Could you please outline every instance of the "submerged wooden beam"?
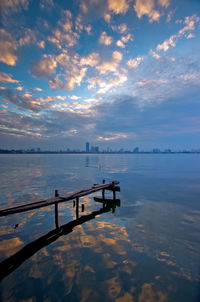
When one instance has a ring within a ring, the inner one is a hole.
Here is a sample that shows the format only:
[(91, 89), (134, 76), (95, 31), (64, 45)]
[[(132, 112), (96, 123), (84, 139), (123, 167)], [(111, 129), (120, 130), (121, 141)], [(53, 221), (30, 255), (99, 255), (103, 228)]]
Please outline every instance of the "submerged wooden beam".
[(96, 184), (89, 188), (84, 189), (76, 191), (75, 192), (66, 194), (67, 195), (59, 196), (59, 195), (57, 191), (55, 195), (58, 195), (58, 196), (53, 198), (31, 202), (30, 203), (20, 204), (0, 209), (0, 217), (9, 215), (22, 212), (28, 211), (39, 208), (48, 206), (53, 204), (57, 204), (61, 202), (67, 201), (81, 197), (95, 192), (101, 190), (113, 190), (115, 186), (115, 185), (119, 184), (119, 181), (114, 181), (110, 182), (101, 184)]

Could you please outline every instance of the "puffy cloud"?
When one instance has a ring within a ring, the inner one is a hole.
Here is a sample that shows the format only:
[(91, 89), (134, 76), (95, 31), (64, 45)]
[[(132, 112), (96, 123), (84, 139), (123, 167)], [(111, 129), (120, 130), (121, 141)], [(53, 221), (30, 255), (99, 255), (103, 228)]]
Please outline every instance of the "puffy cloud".
[(0, 72), (0, 82), (7, 83), (18, 83), (19, 81), (13, 79), (11, 75), (9, 74), (5, 74), (7, 73)]
[(170, 4), (170, 0), (158, 0), (158, 3), (163, 7), (167, 8)]
[(89, 24), (90, 25), (86, 25), (84, 28), (88, 34), (89, 35), (90, 35), (92, 30), (92, 26)]
[(105, 31), (103, 32), (102, 33), (99, 39), (99, 43), (106, 45), (110, 45), (112, 42), (112, 37), (107, 35)]
[[(79, 33), (82, 31), (83, 27), (81, 23), (81, 18), (79, 15), (75, 20), (75, 22), (73, 22), (72, 15), (70, 11), (69, 10), (65, 10), (59, 22), (58, 23), (58, 27), (53, 30), (53, 35), (48, 37), (48, 41), (55, 44), (59, 49), (62, 49), (62, 47), (72, 47), (76, 44), (79, 37)], [(73, 24), (75, 27), (76, 31), (73, 31)]]
[(83, 68), (79, 70), (78, 68), (74, 68), (71, 73), (70, 77), (67, 76), (66, 78), (67, 80), (67, 89), (71, 91), (72, 90), (73, 90), (75, 85), (81, 86), (80, 85), (86, 73), (87, 69), (88, 68)]
[(150, 22), (157, 21), (158, 21), (160, 17), (160, 13), (154, 8), (155, 6), (155, 1), (153, 0), (136, 0), (135, 5), (134, 3), (134, 8), (138, 17), (139, 18), (140, 18), (144, 15), (147, 15), (149, 18)]
[(122, 36), (121, 40), (125, 43), (129, 42), (128, 41), (133, 39), (131, 35), (132, 34), (127, 34), (126, 36)]
[(129, 7), (129, 4), (127, 0), (108, 0), (108, 6), (109, 10), (113, 11), (116, 14), (120, 14), (120, 13), (124, 14), (128, 11)]
[(189, 16), (185, 17), (184, 24), (186, 25), (181, 29), (180, 29), (178, 33), (171, 36), (161, 44), (158, 44), (156, 49), (159, 51), (163, 50), (165, 52), (171, 47), (175, 47), (177, 43), (177, 41), (183, 37), (190, 38), (191, 38), (194, 36), (191, 32), (195, 30), (195, 25), (199, 24), (200, 20), (200, 17), (196, 16), (198, 15), (191, 15), (193, 16)]
[(29, 4), (29, 0), (1, 0), (1, 5), (0, 3), (1, 9), (3, 14), (9, 14), (13, 12), (18, 12), (22, 10), (23, 9), (27, 9)]
[(68, 32), (64, 32), (64, 31), (59, 29), (55, 29), (53, 32), (53, 36), (48, 37), (48, 41), (49, 41), (55, 44), (57, 47), (61, 49), (63, 47), (61, 46), (69, 47), (73, 47), (77, 42), (78, 37), (79, 37), (77, 33), (73, 32), (74, 33)]
[(125, 42), (126, 44), (129, 40), (133, 40), (132, 36), (130, 35), (132, 34), (127, 34), (126, 36), (122, 36), (121, 40), (118, 40), (116, 43), (117, 46), (120, 47), (125, 48)]
[(7, 88), (3, 89), (5, 90), (0, 90), (0, 94), (3, 98), (6, 103), (10, 103), (14, 104), (20, 108), (21, 108), (34, 111), (37, 112), (40, 110), (41, 106), (40, 107), (40, 102), (34, 98), (31, 94), (28, 93), (22, 94), (17, 93), (15, 89), (15, 91)]
[(25, 88), (21, 86), (18, 86), (16, 89), (16, 90), (21, 91)]
[(120, 40), (119, 39), (116, 43), (117, 46), (123, 48), (125, 48), (125, 44)]
[(0, 61), (8, 65), (12, 66), (16, 65), (17, 59), (18, 59), (16, 54), (17, 48), (17, 44), (10, 33), (3, 29), (0, 29)]
[(104, 15), (105, 22), (106, 21), (108, 23), (110, 23), (111, 19), (111, 15), (107, 13)]
[(99, 54), (94, 52), (90, 54), (86, 57), (82, 57), (80, 61), (80, 65), (87, 65), (92, 66), (92, 67), (97, 65), (99, 62)]
[(153, 57), (156, 59), (160, 59), (161, 57), (159, 54), (151, 49), (150, 52), (150, 53), (152, 56)]
[(47, 9), (48, 7), (48, 9), (54, 6), (54, 4), (53, 0), (40, 0), (40, 7), (43, 9)]
[(124, 23), (122, 24), (117, 27), (118, 31), (122, 34), (126, 32), (127, 30), (127, 25)]
[(144, 57), (138, 57), (134, 59), (130, 59), (127, 63), (127, 65), (131, 68), (137, 68), (144, 59)]
[(88, 89), (98, 89), (97, 92), (97, 94), (104, 94), (108, 92), (108, 91), (113, 92), (117, 87), (118, 89), (120, 85), (121, 87), (127, 80), (127, 76), (122, 74), (119, 74), (118, 72), (117, 77), (109, 77), (109, 78), (105, 80), (98, 77), (91, 78), (87, 81), (89, 82)]
[(35, 62), (37, 63), (32, 64), (31, 68), (31, 72), (34, 76), (48, 78), (52, 75), (51, 74), (55, 72), (57, 65), (57, 63), (55, 59), (51, 56), (44, 55), (42, 60)]
[(118, 51), (114, 51), (112, 55), (114, 61), (116, 62), (120, 62), (121, 61), (123, 56), (122, 53), (121, 53)]
[(172, 35), (169, 39), (165, 40), (162, 44), (159, 44), (156, 49), (159, 51), (163, 50), (164, 51), (166, 52), (170, 47), (175, 47), (176, 45), (176, 43), (177, 35)]
[(32, 44), (34, 44), (41, 48), (44, 48), (45, 46), (45, 42), (43, 40), (39, 41), (38, 40), (36, 36), (37, 36), (40, 34), (35, 32), (29, 28), (25, 28), (24, 32), (22, 33), (22, 37), (20, 38), (18, 42), (19, 46), (24, 46)]
[(122, 53), (118, 52), (119, 51), (114, 51), (112, 55), (112, 57), (109, 61), (105, 61), (101, 64), (96, 67), (100, 72), (100, 74), (105, 74), (109, 72), (112, 72), (118, 74), (118, 68), (119, 64), (122, 59)]
[[(183, 35), (188, 32), (190, 31), (194, 31), (195, 29), (195, 24), (199, 23), (200, 21), (200, 17), (199, 17), (196, 15), (191, 15), (193, 16), (189, 16), (185, 17), (184, 23), (187, 24), (179, 31), (179, 35)], [(191, 34), (190, 32), (189, 34)]]
[(70, 58), (71, 60), (70, 55), (67, 54), (69, 53), (63, 53), (59, 54), (56, 58), (56, 61), (61, 65), (65, 67), (69, 66), (70, 60)]

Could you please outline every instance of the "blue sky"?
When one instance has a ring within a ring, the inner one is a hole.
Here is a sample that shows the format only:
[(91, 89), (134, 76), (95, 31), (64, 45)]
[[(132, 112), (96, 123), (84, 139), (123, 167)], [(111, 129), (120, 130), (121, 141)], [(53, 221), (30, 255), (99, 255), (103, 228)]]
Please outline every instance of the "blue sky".
[(102, 149), (109, 147), (113, 149), (125, 148), (131, 150), (138, 146), (142, 149), (149, 150), (153, 148), (192, 149), (200, 149), (200, 0), (84, 0), (80, 1), (42, 0), (2, 0), (0, 6), (0, 121), (0, 148), (37, 148), (55, 150), (73, 148), (84, 149), (86, 140)]

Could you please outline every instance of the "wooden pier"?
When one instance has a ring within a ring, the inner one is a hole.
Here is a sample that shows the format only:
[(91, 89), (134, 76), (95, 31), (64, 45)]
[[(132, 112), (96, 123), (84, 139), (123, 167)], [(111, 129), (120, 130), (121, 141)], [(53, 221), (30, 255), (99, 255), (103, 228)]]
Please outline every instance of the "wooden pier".
[[(55, 207), (55, 224), (57, 228), (58, 226), (58, 204), (62, 202), (70, 201), (71, 200), (75, 200), (76, 206), (76, 215), (78, 219), (79, 203), (79, 198), (90, 194), (101, 190), (102, 192), (102, 202), (106, 203), (105, 194), (105, 190), (108, 190), (113, 192), (113, 200), (117, 199), (116, 198), (116, 191), (120, 191), (120, 187), (115, 185), (119, 184), (119, 181), (114, 181), (106, 183), (104, 179), (102, 184), (94, 184), (92, 187), (84, 189), (79, 190), (72, 193), (68, 193), (64, 195), (60, 196), (57, 189), (56, 191), (55, 189), (55, 197), (53, 198), (41, 200), (36, 201), (23, 204), (17, 204), (9, 207), (1, 208), (0, 211), (0, 217), (23, 212), (32, 210), (47, 206), (54, 205)], [(82, 210), (83, 211), (84, 210), (84, 206), (83, 205)]]
[[(61, 236), (70, 234), (76, 226), (77, 226), (94, 219), (98, 216), (110, 211), (114, 212), (115, 208), (120, 206), (120, 202), (117, 198), (116, 200), (105, 200), (105, 203), (103, 202), (103, 207), (100, 209), (89, 214), (81, 216), (81, 217), (71, 221), (50, 231), (46, 234), (35, 240), (31, 242), (25, 246), (13, 255), (7, 258), (0, 263), (0, 280), (4, 279), (8, 275), (15, 270), (24, 262), (31, 257), (37, 252), (41, 249), (47, 246), (57, 240)], [(102, 201), (99, 197), (97, 202), (102, 202)], [(94, 197), (94, 201), (96, 201), (95, 199)]]

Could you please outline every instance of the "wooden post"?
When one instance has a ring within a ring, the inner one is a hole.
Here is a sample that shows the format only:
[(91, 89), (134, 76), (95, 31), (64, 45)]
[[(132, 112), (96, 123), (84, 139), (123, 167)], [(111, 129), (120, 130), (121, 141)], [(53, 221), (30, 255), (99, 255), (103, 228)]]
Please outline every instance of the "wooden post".
[(113, 200), (117, 199), (116, 198), (116, 192), (117, 191), (113, 190)]
[[(105, 190), (103, 188), (102, 193), (102, 199), (105, 199)], [(105, 183), (105, 179), (103, 179), (102, 183), (104, 184)]]
[(76, 197), (76, 219), (80, 218), (79, 217), (79, 197)]
[[(58, 203), (55, 203), (55, 225), (57, 229), (59, 227), (58, 222)], [(59, 190), (55, 190), (55, 197), (58, 197), (59, 196), (58, 191)]]
[(82, 212), (84, 212), (84, 204), (82, 204)]

